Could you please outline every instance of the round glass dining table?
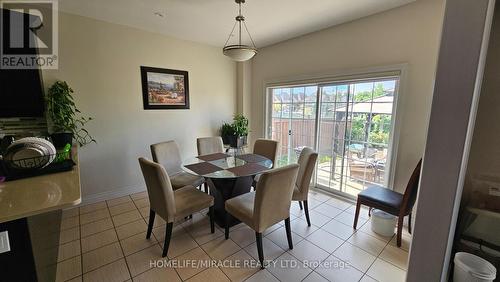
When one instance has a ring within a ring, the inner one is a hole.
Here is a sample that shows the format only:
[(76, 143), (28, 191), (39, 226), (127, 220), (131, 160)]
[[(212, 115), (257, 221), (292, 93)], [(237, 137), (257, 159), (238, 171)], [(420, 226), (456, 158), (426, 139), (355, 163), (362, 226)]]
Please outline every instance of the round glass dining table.
[[(231, 198), (250, 192), (255, 175), (265, 172), (273, 167), (273, 162), (269, 159), (259, 155), (253, 154), (246, 154), (234, 156), (222, 153), (200, 156), (189, 159), (183, 163), (182, 169), (187, 173), (204, 177), (209, 188), (210, 193), (214, 198), (214, 210), (216, 223), (221, 227), (225, 227), (226, 222), (225, 201)], [(229, 215), (228, 222), (230, 226), (236, 225), (240, 222)]]

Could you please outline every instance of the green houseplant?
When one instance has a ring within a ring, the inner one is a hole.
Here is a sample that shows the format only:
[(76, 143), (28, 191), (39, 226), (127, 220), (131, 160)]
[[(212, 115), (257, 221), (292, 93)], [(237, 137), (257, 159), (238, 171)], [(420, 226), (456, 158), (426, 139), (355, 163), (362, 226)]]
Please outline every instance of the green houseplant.
[(247, 138), (249, 131), (248, 127), (249, 123), (248, 119), (244, 116), (240, 114), (236, 114), (233, 119), (233, 123), (224, 123), (221, 127), (221, 136), (223, 140), (224, 144), (228, 145), (234, 148), (243, 146), (247, 144)]
[(77, 107), (71, 94), (74, 92), (65, 81), (57, 81), (49, 88), (47, 97), (46, 98), (46, 106), (48, 115), (50, 120), (51, 138), (56, 148), (61, 148), (68, 144), (72, 144), (74, 139), (81, 147), (96, 141), (94, 139), (84, 127), (93, 118), (81, 116), (81, 112)]

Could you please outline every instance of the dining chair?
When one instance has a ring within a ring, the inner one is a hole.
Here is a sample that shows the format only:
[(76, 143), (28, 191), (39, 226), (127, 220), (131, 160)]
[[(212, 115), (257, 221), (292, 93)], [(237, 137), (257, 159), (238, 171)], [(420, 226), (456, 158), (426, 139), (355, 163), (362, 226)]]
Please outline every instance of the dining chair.
[(217, 153), (223, 153), (224, 151), (224, 147), (222, 138), (219, 136), (215, 136), (217, 137), (209, 137), (197, 138), (197, 148), (198, 154), (199, 156), (212, 154)]
[[(217, 137), (207, 137), (197, 138), (197, 146), (198, 156), (200, 156), (218, 153), (224, 153), (224, 147), (222, 138), (219, 136), (215, 136)], [(209, 190), (207, 182), (203, 183), (204, 187), (204, 190), (207, 194)]]
[(302, 209), (302, 204), (303, 202), (307, 222), (308, 226), (311, 226), (309, 214), (308, 203), (308, 196), (311, 179), (316, 163), (318, 155), (319, 154), (309, 147), (304, 147), (301, 152), (298, 161), (300, 167), (298, 173), (297, 178), (293, 192), (292, 201), (298, 201), (301, 209)]
[(408, 215), (408, 230), (411, 235), (411, 220), (412, 210), (416, 200), (418, 190), (422, 159), (420, 159), (411, 176), (405, 190), (404, 194), (396, 192), (385, 187), (377, 186), (373, 186), (369, 187), (358, 194), (353, 228), (356, 229), (361, 205), (369, 206), (370, 212), (372, 208), (378, 209), (398, 217), (397, 230), (397, 246), (401, 247), (401, 242), (403, 222), (404, 217)]
[(158, 163), (162, 165), (166, 170), (169, 176), (172, 186), (174, 190), (179, 189), (185, 186), (190, 185), (196, 187), (200, 187), (205, 181), (203, 177), (190, 174), (182, 170), (182, 160), (180, 152), (178, 145), (174, 140), (154, 144), (150, 146), (153, 159), (153, 161)]
[(186, 186), (174, 191), (169, 177), (164, 167), (160, 164), (148, 160), (144, 158), (139, 158), (140, 165), (146, 184), (150, 205), (150, 212), (146, 238), (150, 239), (156, 214), (157, 214), (166, 221), (166, 231), (162, 257), (167, 256), (173, 228), (174, 222), (209, 207), (210, 224), (211, 228), (211, 233), (215, 233), (214, 224), (214, 198), (211, 196), (198, 190), (192, 186)]
[(231, 219), (231, 215), (246, 224), (255, 231), (259, 261), (262, 269), (264, 266), (264, 258), (262, 240), (262, 234), (266, 229), (279, 222), (284, 220), (289, 248), (293, 250), (293, 246), (290, 223), (290, 207), (295, 183), (299, 169), (299, 164), (292, 164), (287, 166), (275, 169), (262, 173), (257, 190), (230, 199), (225, 202), (226, 217), (225, 232), (225, 239), (229, 239), (229, 224)]
[(262, 139), (257, 139), (254, 144), (253, 153), (259, 155), (263, 156), (269, 159), (273, 162), (273, 167), (274, 167), (278, 150), (279, 145), (279, 141), (268, 139), (264, 139), (260, 138)]
[[(279, 141), (269, 139), (265, 139), (261, 138), (256, 140), (254, 144), (253, 153), (259, 155), (263, 156), (269, 159), (273, 162), (273, 166), (271, 168), (275, 167), (276, 158), (278, 150), (279, 145)], [(254, 179), (252, 185), (255, 189), (260, 177), (260, 173), (254, 177)]]

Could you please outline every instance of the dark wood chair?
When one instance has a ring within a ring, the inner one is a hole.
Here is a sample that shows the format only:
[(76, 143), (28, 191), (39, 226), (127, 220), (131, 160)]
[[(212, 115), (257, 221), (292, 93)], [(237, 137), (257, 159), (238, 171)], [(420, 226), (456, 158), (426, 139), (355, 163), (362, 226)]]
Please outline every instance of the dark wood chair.
[(356, 230), (361, 205), (367, 206), (371, 209), (373, 208), (378, 209), (398, 217), (397, 234), (397, 246), (401, 247), (401, 241), (403, 222), (404, 216), (409, 216), (408, 230), (411, 235), (411, 221), (412, 209), (416, 200), (419, 182), (422, 160), (420, 159), (410, 178), (404, 194), (396, 192), (384, 187), (376, 186), (369, 187), (358, 194), (355, 216), (353, 227)]

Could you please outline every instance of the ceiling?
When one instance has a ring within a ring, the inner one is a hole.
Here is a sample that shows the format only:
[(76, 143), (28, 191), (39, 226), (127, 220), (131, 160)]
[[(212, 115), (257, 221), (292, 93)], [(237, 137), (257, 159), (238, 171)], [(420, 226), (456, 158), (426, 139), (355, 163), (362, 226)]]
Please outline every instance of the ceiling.
[[(235, 21), (234, 17), (237, 15), (237, 4), (232, 0), (59, 0), (59, 7), (61, 11), (123, 25), (134, 27), (183, 39), (222, 47), (226, 41)], [(262, 47), (332, 26), (401, 6), (417, 0), (268, 0), (247, 0), (243, 7), (243, 14), (246, 18), (248, 28), (257, 46)], [(230, 40), (235, 44), (236, 36)], [(248, 38), (244, 37), (245, 43), (249, 43)]]

